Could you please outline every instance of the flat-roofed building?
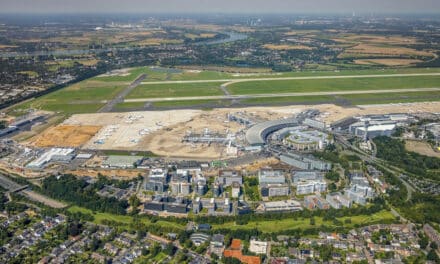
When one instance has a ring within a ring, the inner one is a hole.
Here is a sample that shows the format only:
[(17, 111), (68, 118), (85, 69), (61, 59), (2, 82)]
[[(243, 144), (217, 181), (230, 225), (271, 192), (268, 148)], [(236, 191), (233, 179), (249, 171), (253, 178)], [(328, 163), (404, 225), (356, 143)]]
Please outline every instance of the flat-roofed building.
[(286, 181), (284, 174), (285, 173), (281, 170), (265, 169), (261, 169), (258, 173), (259, 184), (284, 184)]
[(260, 191), (262, 196), (265, 197), (271, 197), (282, 196), (286, 196), (290, 194), (290, 187), (286, 184), (262, 184), (261, 187)]
[(301, 195), (313, 193), (318, 192), (325, 192), (327, 189), (327, 185), (325, 181), (308, 181), (306, 182), (302, 182), (297, 184), (296, 189), (296, 193), (297, 195)]
[(113, 156), (108, 156), (102, 163), (102, 167), (107, 168), (121, 168), (126, 169), (131, 168), (135, 168), (136, 164), (138, 164), (143, 161), (143, 157), (141, 156), (131, 156), (111, 155)]
[(309, 181), (322, 181), (324, 177), (323, 178), (323, 173), (322, 173), (318, 171), (294, 171), (292, 174), (292, 181), (294, 185), (300, 182)]
[(240, 172), (235, 170), (220, 170), (219, 173), (217, 181), (224, 187), (231, 186), (233, 182), (236, 182), (241, 185), (243, 184), (243, 181), (242, 176)]
[(269, 243), (266, 241), (261, 241), (257, 240), (254, 238), (253, 238), (250, 240), (249, 251), (254, 253), (257, 254), (267, 254)]
[(260, 204), (257, 208), (257, 212), (272, 212), (293, 211), (298, 211), (302, 210), (302, 208), (300, 202), (291, 199), (291, 200), (278, 201), (270, 202), (264, 202)]

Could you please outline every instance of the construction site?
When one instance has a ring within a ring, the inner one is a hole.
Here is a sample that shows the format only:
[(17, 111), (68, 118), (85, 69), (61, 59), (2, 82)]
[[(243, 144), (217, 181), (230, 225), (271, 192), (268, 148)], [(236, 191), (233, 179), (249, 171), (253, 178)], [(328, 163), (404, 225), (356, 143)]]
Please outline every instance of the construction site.
[[(149, 151), (162, 157), (196, 159), (207, 160), (232, 158), (240, 155), (240, 148), (245, 145), (245, 135), (250, 126), (266, 121), (287, 119), (312, 106), (284, 106), (282, 107), (260, 107), (215, 109), (208, 111), (184, 109), (169, 111), (149, 111), (118, 113), (75, 114), (59, 125), (48, 128), (44, 133), (25, 142), (36, 147), (65, 147), (78, 148), (86, 150), (108, 150)], [(397, 113), (435, 113), (440, 112), (440, 103), (436, 102), (420, 103), (373, 105), (348, 107), (343, 107), (330, 104), (315, 105), (311, 107), (320, 113), (314, 119), (330, 124), (334, 122), (351, 116), (358, 115)]]

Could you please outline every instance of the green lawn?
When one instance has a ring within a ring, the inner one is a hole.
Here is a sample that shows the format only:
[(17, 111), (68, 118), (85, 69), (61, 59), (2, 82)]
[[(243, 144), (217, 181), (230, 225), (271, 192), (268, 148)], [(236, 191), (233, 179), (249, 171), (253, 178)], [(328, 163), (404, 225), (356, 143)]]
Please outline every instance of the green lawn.
[(433, 91), (431, 92), (416, 92), (394, 93), (370, 94), (361, 94), (343, 95), (338, 97), (351, 101), (350, 102), (355, 105), (372, 104), (395, 103), (404, 103), (421, 102), (440, 101), (440, 91)]
[(222, 82), (216, 82), (214, 83), (196, 83), (174, 84), (147, 84), (141, 85), (135, 88), (126, 98), (153, 98), (176, 97), (206, 96), (222, 95), (223, 94), (220, 88)]
[[(229, 229), (233, 230), (244, 229), (257, 229), (262, 232), (266, 233), (275, 232), (280, 232), (284, 230), (301, 229), (306, 229), (316, 227), (318, 227), (322, 224), (329, 226), (334, 226), (333, 221), (323, 221), (322, 217), (315, 217), (315, 225), (310, 225), (310, 219), (300, 219), (296, 220), (288, 218), (280, 220), (252, 221), (244, 225), (236, 225), (235, 222), (229, 222), (222, 224), (214, 224), (212, 229)], [(351, 224), (344, 224), (344, 226), (350, 228), (356, 225), (367, 225), (379, 223), (386, 223), (394, 221), (395, 217), (388, 211), (383, 210), (379, 212), (372, 215), (363, 215), (348, 217), (337, 218), (344, 223), (347, 218), (351, 218)]]
[(229, 85), (227, 88), (232, 94), (264, 94), (300, 92), (315, 92), (332, 91), (365, 90), (397, 89), (410, 88), (424, 88), (439, 87), (440, 83), (440, 76), (413, 76), (409, 77), (358, 78), (330, 79), (300, 80), (285, 80), (263, 81), (258, 81), (240, 82)]
[(105, 82), (133, 82), (136, 78), (142, 74), (147, 74), (147, 79), (146, 77), (145, 81), (154, 81), (165, 80), (167, 76), (167, 74), (162, 72), (157, 72), (151, 69), (149, 65), (144, 67), (138, 67), (129, 69), (129, 74), (124, 76), (99, 76), (92, 79), (95, 80)]
[(339, 104), (345, 101), (350, 104), (355, 105), (375, 104), (398, 103), (426, 102), (435, 101), (440, 101), (440, 91), (433, 91), (431, 92), (412, 92), (394, 93), (366, 94), (336, 95), (334, 96), (330, 95), (326, 96), (322, 95), (316, 96), (307, 96), (285, 97), (271, 97), (255, 98), (242, 100), (242, 103), (253, 105), (264, 105), (291, 104), (306, 104), (329, 103)]
[(39, 109), (69, 114), (80, 113), (91, 113), (95, 112), (105, 104), (101, 101), (112, 99), (127, 86), (122, 83), (108, 83), (91, 80), (86, 80), (35, 99), (30, 100), (21, 104), (14, 106), (11, 110), (11, 114), (14, 114), (14, 111), (19, 113), (29, 108)]
[[(68, 211), (72, 213), (79, 212), (85, 214), (89, 214), (93, 215), (95, 224), (103, 224), (103, 220), (110, 221), (108, 220), (117, 222), (121, 224), (121, 226), (128, 227), (132, 223), (134, 219), (132, 216), (124, 215), (118, 215), (107, 213), (98, 212), (94, 212), (88, 209), (82, 207), (76, 206), (72, 206), (68, 208)], [(140, 221), (147, 226), (150, 225), (158, 225), (166, 227), (173, 227), (184, 231), (185, 227), (173, 222), (168, 221), (164, 220), (160, 220), (154, 223), (153, 223), (146, 217), (139, 217)]]

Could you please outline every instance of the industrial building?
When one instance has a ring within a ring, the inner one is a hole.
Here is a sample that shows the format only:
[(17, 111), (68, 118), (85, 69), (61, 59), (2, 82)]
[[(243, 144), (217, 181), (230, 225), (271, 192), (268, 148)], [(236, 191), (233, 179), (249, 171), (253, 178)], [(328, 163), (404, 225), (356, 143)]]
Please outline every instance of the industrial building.
[(365, 139), (371, 139), (378, 136), (391, 136), (397, 127), (406, 125), (414, 120), (414, 117), (404, 114), (393, 114), (389, 115), (376, 115), (357, 117), (358, 122), (352, 123), (349, 127), (349, 132), (357, 136), (362, 137)]
[(323, 161), (310, 156), (306, 156), (292, 153), (288, 152), (290, 153), (281, 154), (280, 156), (280, 160), (285, 163), (287, 164), (303, 170), (316, 170), (327, 171), (331, 170), (332, 166), (333, 165), (329, 162)]
[(73, 152), (74, 154), (74, 149), (70, 148), (53, 148), (46, 151), (36, 159), (26, 165), (27, 168), (35, 169), (39, 169), (44, 168), (44, 166), (48, 163), (52, 161), (56, 161), (57, 160), (63, 162), (72, 160), (74, 157)]
[(131, 156), (111, 155), (113, 156), (108, 156), (102, 163), (102, 167), (105, 168), (115, 168), (126, 169), (135, 168), (136, 166), (142, 162), (143, 158), (142, 156)]
[(284, 184), (286, 181), (284, 174), (284, 171), (280, 170), (266, 169), (260, 169), (258, 173), (259, 184)]
[(301, 195), (313, 193), (318, 192), (325, 192), (327, 189), (327, 185), (325, 181), (307, 181), (305, 182), (301, 182), (297, 184), (296, 189), (296, 193), (297, 195)]

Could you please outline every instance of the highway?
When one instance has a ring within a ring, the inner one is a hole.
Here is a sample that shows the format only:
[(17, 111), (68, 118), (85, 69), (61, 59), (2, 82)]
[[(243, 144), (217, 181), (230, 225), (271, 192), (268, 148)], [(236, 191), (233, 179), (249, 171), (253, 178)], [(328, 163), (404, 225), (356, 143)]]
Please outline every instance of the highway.
[(272, 77), (264, 78), (266, 77), (258, 78), (239, 78), (235, 79), (233, 78), (229, 79), (205, 80), (187, 80), (165, 81), (151, 81), (143, 82), (140, 84), (175, 84), (198, 83), (227, 82), (226, 86), (234, 83), (245, 82), (261, 81), (294, 80), (308, 80), (331, 79), (344, 79), (367, 78), (376, 78), (399, 77), (411, 77), (434, 76), (440, 76), (440, 73), (409, 73), (407, 74), (387, 74), (353, 75), (340, 75), (318, 76), (312, 76), (290, 77)]
[(24, 196), (30, 199), (44, 204), (51, 207), (56, 208), (63, 208), (67, 206), (67, 205), (63, 203), (37, 193), (29, 189), (27, 185), (21, 185), (11, 180), (7, 177), (2, 174), (0, 174), (0, 186), (7, 190), (9, 192), (7, 193), (15, 192)]
[(328, 95), (338, 95), (361, 94), (371, 94), (392, 93), (419, 92), (440, 91), (440, 88), (410, 88), (406, 89), (395, 89), (373, 90), (360, 90), (338, 91), (316, 92), (308, 92), (286, 93), (255, 94), (239, 95), (232, 95), (228, 94), (215, 96), (202, 96), (180, 97), (147, 98), (124, 99), (123, 101), (124, 103), (135, 102), (148, 102), (171, 101), (180, 101), (203, 100), (238, 100), (258, 98), (285, 97), (317, 96)]

